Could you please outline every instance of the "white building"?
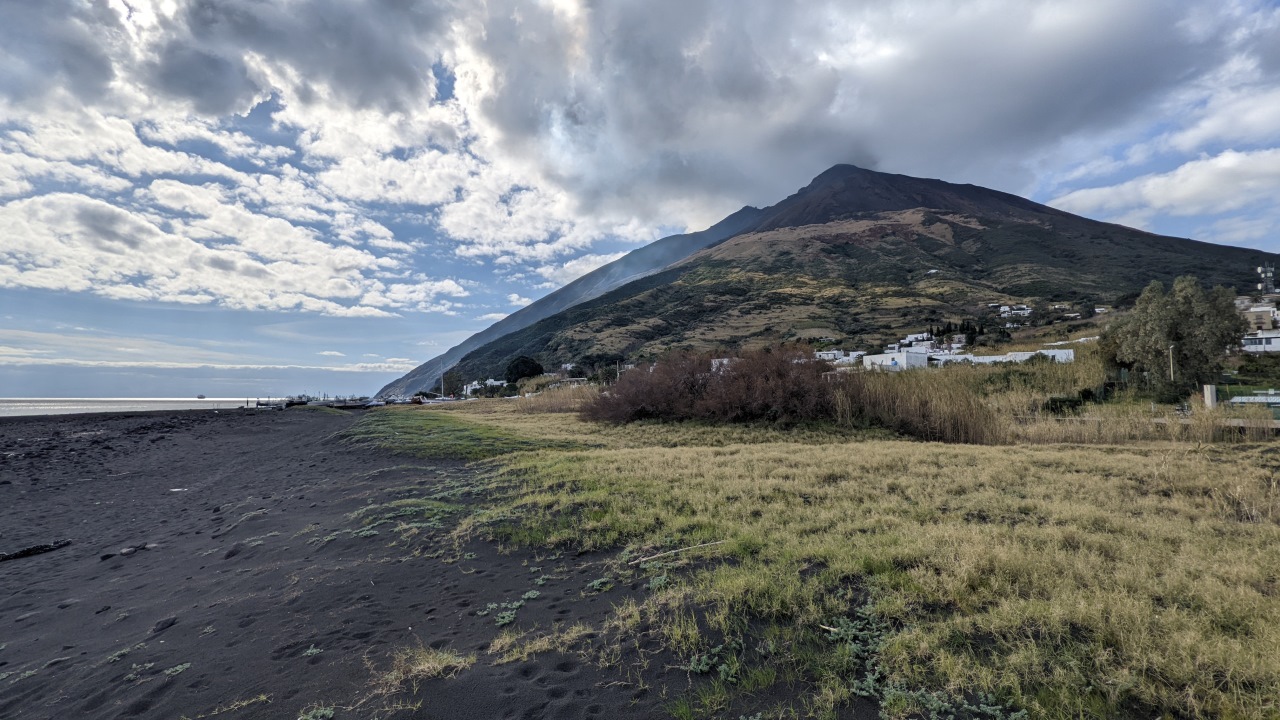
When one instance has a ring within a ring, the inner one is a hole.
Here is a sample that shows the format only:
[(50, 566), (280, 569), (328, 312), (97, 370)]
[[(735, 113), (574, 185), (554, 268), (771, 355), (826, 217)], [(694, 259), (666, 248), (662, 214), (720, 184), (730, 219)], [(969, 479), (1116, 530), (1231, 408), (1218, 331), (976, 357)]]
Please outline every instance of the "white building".
[(1262, 330), (1246, 334), (1243, 339), (1243, 351), (1251, 353), (1261, 353), (1280, 352), (1280, 330)]
[(894, 352), (874, 355), (864, 355), (862, 359), (863, 367), (869, 369), (895, 371), (924, 368), (928, 368), (928, 354), (923, 352)]
[(989, 364), (1009, 362), (1014, 363), (1026, 362), (1038, 355), (1043, 355), (1051, 358), (1060, 363), (1070, 363), (1074, 361), (1074, 349), (1045, 349), (1044, 350), (1011, 352), (1004, 355), (941, 354), (932, 355), (931, 359), (935, 364), (942, 365), (958, 362), (968, 362), (974, 364)]
[(825, 350), (827, 351), (817, 351), (813, 354), (816, 360), (829, 362), (838, 367), (856, 365), (866, 353), (861, 351)]
[(1024, 304), (1020, 304), (1012, 306), (1000, 306), (999, 317), (1003, 318), (1016, 317), (1028, 317), (1033, 313), (1033, 309)]
[(1041, 350), (1026, 352), (1010, 352), (1006, 356), (1010, 362), (1024, 362), (1033, 358), (1038, 355), (1050, 357), (1059, 363), (1070, 363), (1074, 361), (1074, 349), (1043, 349)]
[(498, 380), (490, 378), (484, 381), (474, 381), (464, 386), (463, 391), (464, 395), (471, 395), (484, 388), (499, 387), (504, 387), (507, 383), (502, 380)]

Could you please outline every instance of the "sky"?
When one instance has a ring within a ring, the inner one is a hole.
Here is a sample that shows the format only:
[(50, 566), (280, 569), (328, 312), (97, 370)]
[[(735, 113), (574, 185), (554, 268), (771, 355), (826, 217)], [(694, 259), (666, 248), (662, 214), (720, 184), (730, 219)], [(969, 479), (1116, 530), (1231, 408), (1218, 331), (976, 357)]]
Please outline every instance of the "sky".
[(1280, 251), (1280, 7), (1276, 0), (982, 0), (976, 1), (586, 0), (0, 0), (0, 397), (366, 394), (533, 300), (636, 247), (673, 233), (702, 229), (744, 205), (772, 205), (836, 163), (993, 187), (1089, 217), (1182, 237)]

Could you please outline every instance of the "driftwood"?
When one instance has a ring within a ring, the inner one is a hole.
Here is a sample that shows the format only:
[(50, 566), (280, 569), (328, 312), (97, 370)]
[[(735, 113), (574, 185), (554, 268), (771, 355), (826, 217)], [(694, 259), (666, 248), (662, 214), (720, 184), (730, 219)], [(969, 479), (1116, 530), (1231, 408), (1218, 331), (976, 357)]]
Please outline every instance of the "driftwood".
[(719, 545), (728, 541), (721, 540), (668, 551), (642, 558), (632, 561), (627, 564), (633, 566), (645, 562), (670, 555), (701, 548)]
[(37, 545), (26, 548), (10, 553), (0, 553), (0, 562), (19, 559), (57, 550), (72, 544), (70, 539), (63, 539), (52, 543)]

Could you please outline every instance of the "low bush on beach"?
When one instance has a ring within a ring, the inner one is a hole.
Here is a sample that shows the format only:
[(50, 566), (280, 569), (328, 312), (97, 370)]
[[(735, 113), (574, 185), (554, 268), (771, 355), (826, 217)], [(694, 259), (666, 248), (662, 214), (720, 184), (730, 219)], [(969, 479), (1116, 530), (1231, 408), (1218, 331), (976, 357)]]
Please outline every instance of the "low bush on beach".
[(830, 366), (810, 361), (798, 347), (748, 352), (731, 362), (716, 366), (708, 354), (677, 354), (650, 368), (625, 372), (609, 390), (584, 407), (583, 416), (590, 420), (619, 423), (643, 420), (729, 422), (768, 422), (791, 424), (831, 419), (834, 407), (830, 389), (823, 384), (823, 374)]

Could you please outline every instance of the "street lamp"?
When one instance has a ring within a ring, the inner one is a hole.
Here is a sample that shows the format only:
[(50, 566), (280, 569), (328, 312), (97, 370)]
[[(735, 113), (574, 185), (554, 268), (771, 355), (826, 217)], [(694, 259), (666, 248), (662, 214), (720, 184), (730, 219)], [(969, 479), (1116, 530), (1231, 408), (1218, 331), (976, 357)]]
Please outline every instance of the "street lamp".
[(1170, 344), (1168, 349), (1169, 351), (1169, 364), (1170, 382), (1173, 383), (1174, 379), (1174, 360), (1173, 351), (1175, 347), (1175, 344)]

